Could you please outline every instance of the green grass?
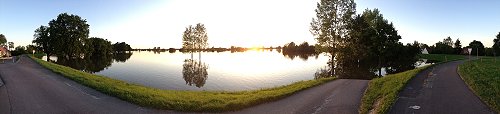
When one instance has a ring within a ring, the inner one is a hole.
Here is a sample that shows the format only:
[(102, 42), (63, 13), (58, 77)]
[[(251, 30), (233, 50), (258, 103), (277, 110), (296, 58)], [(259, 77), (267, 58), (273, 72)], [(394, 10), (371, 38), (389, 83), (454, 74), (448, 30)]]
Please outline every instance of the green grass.
[(387, 113), (390, 108), (396, 101), (398, 97), (399, 92), (403, 89), (407, 82), (420, 72), (426, 69), (432, 65), (422, 67), (395, 74), (388, 75), (381, 78), (377, 78), (370, 81), (367, 89), (362, 99), (361, 104), (359, 109), (359, 113), (366, 114), (372, 111), (377, 114)]
[(30, 56), (34, 61), (58, 74), (101, 92), (141, 106), (162, 109), (166, 109), (182, 111), (211, 112), (216, 112), (236, 110), (252, 106), (263, 103), (277, 100), (293, 94), (293, 93), (336, 79), (334, 78), (327, 78), (315, 80), (301, 81), (288, 85), (274, 88), (249, 91), (230, 92), (196, 91), (162, 90), (128, 83), (121, 81), (97, 75), (87, 73), (67, 67), (44, 61)]
[(441, 62), (453, 61), (458, 60), (466, 59), (469, 57), (465, 55), (456, 55), (440, 54), (420, 54), (419, 57), (423, 59), (427, 59), (432, 61)]
[(37, 53), (33, 54), (30, 54), (37, 58), (41, 59), (41, 58), (47, 54), (44, 53)]
[(495, 59), (491, 57), (486, 57), (481, 60), (476, 60), (468, 61), (463, 64), (459, 65), (459, 73), (464, 80), (474, 92), (477, 95), (488, 105), (497, 112), (500, 112), (500, 58)]

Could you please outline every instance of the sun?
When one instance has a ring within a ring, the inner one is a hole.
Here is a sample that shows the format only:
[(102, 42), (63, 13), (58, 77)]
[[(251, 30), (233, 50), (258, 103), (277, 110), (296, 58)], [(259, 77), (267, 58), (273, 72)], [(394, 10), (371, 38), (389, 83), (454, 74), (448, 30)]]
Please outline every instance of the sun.
[(258, 50), (263, 48), (263, 46), (259, 45), (254, 45), (252, 46), (248, 49), (254, 50)]

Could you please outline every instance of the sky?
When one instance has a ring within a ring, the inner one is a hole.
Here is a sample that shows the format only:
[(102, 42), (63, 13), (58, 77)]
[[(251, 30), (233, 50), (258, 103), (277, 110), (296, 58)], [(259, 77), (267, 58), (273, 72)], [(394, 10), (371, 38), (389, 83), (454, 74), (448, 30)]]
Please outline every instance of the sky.
[[(134, 48), (151, 48), (155, 47), (170, 48), (180, 48), (182, 43), (182, 34), (186, 26), (203, 23), (207, 29), (209, 47), (220, 47), (241, 46), (245, 47), (270, 46), (280, 46), (292, 41), (298, 43), (306, 41), (310, 44), (317, 43), (309, 31), (311, 21), (315, 14), (316, 3), (320, 0), (190, 0), (0, 0), (0, 34), (4, 34), (9, 42), (13, 42), (17, 45), (29, 45), (33, 39), (34, 30), (42, 25), (47, 25), (50, 20), (55, 19), (58, 14), (63, 13), (75, 14), (85, 19), (90, 26), (90, 32), (89, 36), (107, 39), (112, 42), (126, 42)], [(487, 47), (491, 47), (494, 38), (500, 31), (500, 0), (483, 0), (479, 2), (472, 0), (354, 0), (357, 4), (357, 14), (361, 13), (366, 9), (378, 8), (386, 19), (394, 24), (402, 38), (399, 42), (408, 43), (415, 41), (432, 45), (449, 36), (455, 41), (459, 37), (463, 46), (467, 46), (472, 40), (479, 40)]]

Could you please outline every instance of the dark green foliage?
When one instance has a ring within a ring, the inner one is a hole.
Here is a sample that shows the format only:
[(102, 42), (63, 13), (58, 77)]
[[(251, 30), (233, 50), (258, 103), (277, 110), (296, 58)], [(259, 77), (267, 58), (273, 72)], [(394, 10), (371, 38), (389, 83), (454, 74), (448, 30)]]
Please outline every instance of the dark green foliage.
[(5, 44), (7, 41), (5, 35), (1, 34), (0, 35), (0, 45), (5, 45)]
[(454, 44), (454, 48), (453, 46), (454, 50), (454, 54), (461, 54), (463, 48), (462, 47), (460, 40), (459, 41), (458, 37)]
[(430, 50), (433, 50), (429, 53), (434, 54), (455, 54), (456, 49), (455, 49), (452, 47), (454, 44), (451, 38), (449, 37), (446, 38), (442, 40), (444, 41), (440, 41), (434, 45), (434, 47)]
[(87, 24), (85, 19), (83, 19), (77, 15), (63, 13), (58, 15), (56, 19), (51, 20), (48, 25), (49, 25), (48, 30), (50, 40), (49, 40), (52, 45), (54, 45), (54, 50), (57, 56), (60, 57), (70, 58), (79, 57), (86, 53), (87, 49), (85, 45), (87, 43), (89, 32), (89, 25)]
[(112, 46), (110, 41), (101, 38), (93, 37), (91, 38), (89, 38), (88, 41), (89, 50), (88, 51), (89, 55), (94, 56), (98, 56), (111, 55), (113, 52), (113, 46)]
[(124, 42), (115, 42), (117, 43), (113, 44), (113, 48), (115, 52), (118, 52), (131, 51), (132, 49), (129, 44), (127, 44)]
[(473, 40), (470, 44), (469, 42), (469, 46), (466, 47), (468, 48), (472, 48), (471, 55), (475, 55), (484, 56), (485, 54), (485, 48), (483, 44), (479, 41)]
[(414, 63), (418, 60), (417, 55), (420, 54), (420, 49), (418, 45), (419, 44), (410, 44), (404, 45), (401, 43), (399, 43), (394, 46), (388, 50), (391, 52), (386, 55), (386, 58), (392, 58), (388, 60), (387, 60), (385, 64), (386, 70), (387, 73), (391, 74), (400, 72), (413, 69), (415, 68)]
[(494, 51), (493, 52), (493, 53), (495, 56), (500, 55), (500, 32), (499, 32), (496, 37), (497, 38), (493, 40), (494, 44), (492, 47)]
[(18, 46), (12, 51), (11, 52), (12, 57), (13, 56), (17, 56), (23, 54), (28, 54), (29, 53), (24, 46)]
[(495, 55), (493, 49), (494, 48), (485, 48), (485, 56), (494, 56)]
[[(41, 26), (35, 30), (34, 39), (32, 42), (42, 51), (48, 55), (46, 56), (50, 56), (54, 54), (55, 52), (55, 46), (56, 48), (54, 41), (55, 39), (50, 37), (49, 34), (49, 27), (45, 26)], [(47, 60), (49, 60), (49, 57), (47, 57)]]
[(85, 45), (88, 42), (89, 26), (86, 22), (86, 20), (76, 15), (64, 13), (58, 15), (56, 19), (51, 20), (47, 26), (41, 26), (35, 30), (33, 43), (37, 46), (41, 48), (43, 52), (50, 56), (54, 54), (61, 58), (71, 58), (80, 57), (88, 52), (87, 46)]

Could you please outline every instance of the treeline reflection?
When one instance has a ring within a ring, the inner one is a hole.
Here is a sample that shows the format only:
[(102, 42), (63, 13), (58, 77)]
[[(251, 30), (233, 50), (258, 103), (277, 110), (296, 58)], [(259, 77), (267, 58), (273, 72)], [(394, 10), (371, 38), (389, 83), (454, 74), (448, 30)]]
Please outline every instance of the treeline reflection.
[(79, 70), (90, 73), (94, 73), (99, 72), (111, 66), (113, 62), (125, 62), (131, 57), (133, 53), (131, 52), (119, 52), (121, 53), (108, 54), (94, 55), (88, 56), (81, 58), (75, 58), (57, 57), (57, 60), (50, 60), (55, 63), (73, 68)]

